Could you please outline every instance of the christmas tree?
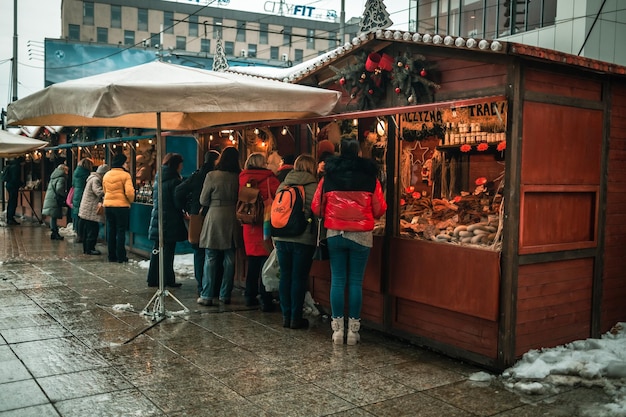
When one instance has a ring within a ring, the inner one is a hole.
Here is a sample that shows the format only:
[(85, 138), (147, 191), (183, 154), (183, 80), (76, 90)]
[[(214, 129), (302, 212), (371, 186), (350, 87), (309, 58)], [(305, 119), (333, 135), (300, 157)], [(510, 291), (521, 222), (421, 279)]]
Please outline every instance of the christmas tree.
[(367, 0), (364, 13), (361, 20), (360, 33), (368, 33), (375, 30), (388, 28), (393, 24), (382, 0)]
[(226, 57), (221, 38), (218, 38), (216, 44), (216, 51), (212, 67), (212, 71), (222, 72), (226, 71), (229, 67)]

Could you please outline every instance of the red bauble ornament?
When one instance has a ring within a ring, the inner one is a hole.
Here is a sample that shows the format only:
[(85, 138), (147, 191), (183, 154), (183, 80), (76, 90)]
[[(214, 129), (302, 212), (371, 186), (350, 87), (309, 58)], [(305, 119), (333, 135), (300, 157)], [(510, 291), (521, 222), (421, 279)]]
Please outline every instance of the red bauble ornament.
[(344, 85), (346, 84), (346, 80), (345, 78), (341, 78), (339, 81), (340, 85)]
[(424, 77), (427, 75), (427, 71), (424, 69), (422, 69), (420, 73), (421, 76)]
[(368, 92), (371, 96), (372, 95), (374, 94), (374, 90), (373, 89), (369, 89)]
[(395, 90), (396, 93), (399, 94), (401, 93), (401, 89), (398, 87), (396, 87)]

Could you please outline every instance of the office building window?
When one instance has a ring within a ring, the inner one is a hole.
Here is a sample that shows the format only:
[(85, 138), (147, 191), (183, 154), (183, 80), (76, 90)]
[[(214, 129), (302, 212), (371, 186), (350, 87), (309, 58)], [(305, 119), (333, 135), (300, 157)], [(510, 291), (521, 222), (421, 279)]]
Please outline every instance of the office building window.
[(122, 27), (121, 6), (117, 5), (111, 5), (111, 28), (120, 28)]
[(158, 33), (151, 33), (150, 36), (150, 46), (155, 47), (159, 46), (160, 42), (160, 34)]
[(218, 18), (216, 16), (213, 20), (213, 38), (216, 39), (222, 39), (222, 30), (223, 22), (222, 18)]
[(128, 30), (124, 30), (124, 45), (134, 45), (135, 43), (135, 32), (133, 31)]
[(210, 52), (210, 39), (201, 39), (200, 50), (201, 52), (208, 53)]
[(257, 56), (257, 45), (255, 44), (248, 44), (248, 57), (252, 58), (256, 58)]
[(94, 3), (92, 2), (84, 2), (83, 5), (83, 25), (93, 25), (94, 23)]
[(68, 29), (68, 39), (71, 40), (80, 40), (80, 25), (77, 25), (69, 24)]
[(234, 54), (234, 46), (235, 46), (234, 42), (230, 41), (226, 41), (225, 43), (224, 41), (224, 51), (225, 55), (229, 56), (233, 56)]
[(410, 0), (410, 15), (416, 17), (417, 31), (423, 33), (491, 39), (554, 25), (556, 16), (556, 8), (557, 0), (545, 0), (539, 1), (519, 0), (434, 0), (427, 2), (417, 2)]
[(279, 48), (277, 47), (272, 46), (271, 48), (270, 46), (270, 59), (274, 60), (278, 60), (279, 58)]
[(186, 37), (184, 36), (176, 36), (176, 49), (181, 50), (185, 50), (186, 48)]
[(307, 32), (306, 45), (307, 49), (315, 49), (315, 30), (313, 29), (308, 29)]
[(236, 41), (239, 42), (245, 42), (246, 40), (246, 22), (244, 21), (239, 21), (238, 19), (237, 24)]
[(146, 9), (139, 8), (138, 11), (138, 19), (137, 30), (140, 31), (148, 31), (148, 10)]
[(295, 49), (294, 54), (294, 61), (299, 63), (303, 61), (303, 50), (301, 49)]
[(291, 41), (292, 27), (290, 26), (285, 26), (283, 30), (283, 45), (286, 46), (291, 46)]
[(329, 49), (333, 49), (337, 47), (338, 46), (337, 37), (337, 33), (333, 32), (329, 32), (328, 35), (329, 42), (328, 43), (328, 47)]
[(98, 27), (97, 30), (97, 42), (100, 43), (108, 43), (108, 28), (102, 27)]
[(259, 44), (263, 44), (264, 45), (268, 44), (268, 34), (269, 28), (267, 23), (260, 23), (259, 42)]
[(190, 37), (197, 37), (199, 32), (198, 25), (198, 16), (196, 15), (190, 15), (188, 18), (188, 23), (189, 29), (188, 33)]
[(164, 29), (164, 33), (171, 34), (175, 33), (174, 32), (173, 26), (174, 24), (174, 20), (173, 12), (164, 11), (164, 16), (163, 25)]

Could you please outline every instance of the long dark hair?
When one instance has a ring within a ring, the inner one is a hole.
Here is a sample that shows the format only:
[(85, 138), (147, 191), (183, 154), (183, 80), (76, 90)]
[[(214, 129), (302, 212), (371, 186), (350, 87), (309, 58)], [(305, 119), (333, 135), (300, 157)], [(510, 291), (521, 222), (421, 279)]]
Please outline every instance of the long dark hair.
[(183, 156), (177, 153), (167, 153), (164, 157), (162, 163), (162, 165), (168, 166), (170, 168), (175, 171), (177, 170), (179, 166), (183, 163)]
[(222, 152), (218, 161), (215, 168), (217, 170), (230, 172), (237, 173), (241, 173), (241, 168), (239, 162), (239, 154), (238, 150), (234, 147), (226, 147)]

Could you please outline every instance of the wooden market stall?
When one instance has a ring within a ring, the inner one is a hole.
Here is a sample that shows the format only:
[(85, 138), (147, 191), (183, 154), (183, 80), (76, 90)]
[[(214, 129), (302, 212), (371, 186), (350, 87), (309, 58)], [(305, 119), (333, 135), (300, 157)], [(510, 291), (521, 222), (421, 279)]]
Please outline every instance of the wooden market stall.
[[(456, 357), (497, 369), (505, 368), (530, 349), (548, 347), (600, 335), (626, 319), (626, 258), (623, 250), (626, 241), (626, 71), (624, 67), (519, 44), (379, 30), (357, 38), (286, 78), (292, 82), (344, 90), (344, 99), (336, 116), (317, 120), (318, 126), (358, 119), (358, 137), (362, 144), (384, 147), (384, 176), (389, 208), (384, 224), (379, 226), (365, 277), (363, 317), (368, 325)], [(327, 263), (315, 263), (309, 278), (314, 300), (329, 306), (330, 273)], [(372, 135), (378, 123), (384, 124), (384, 134)]]

